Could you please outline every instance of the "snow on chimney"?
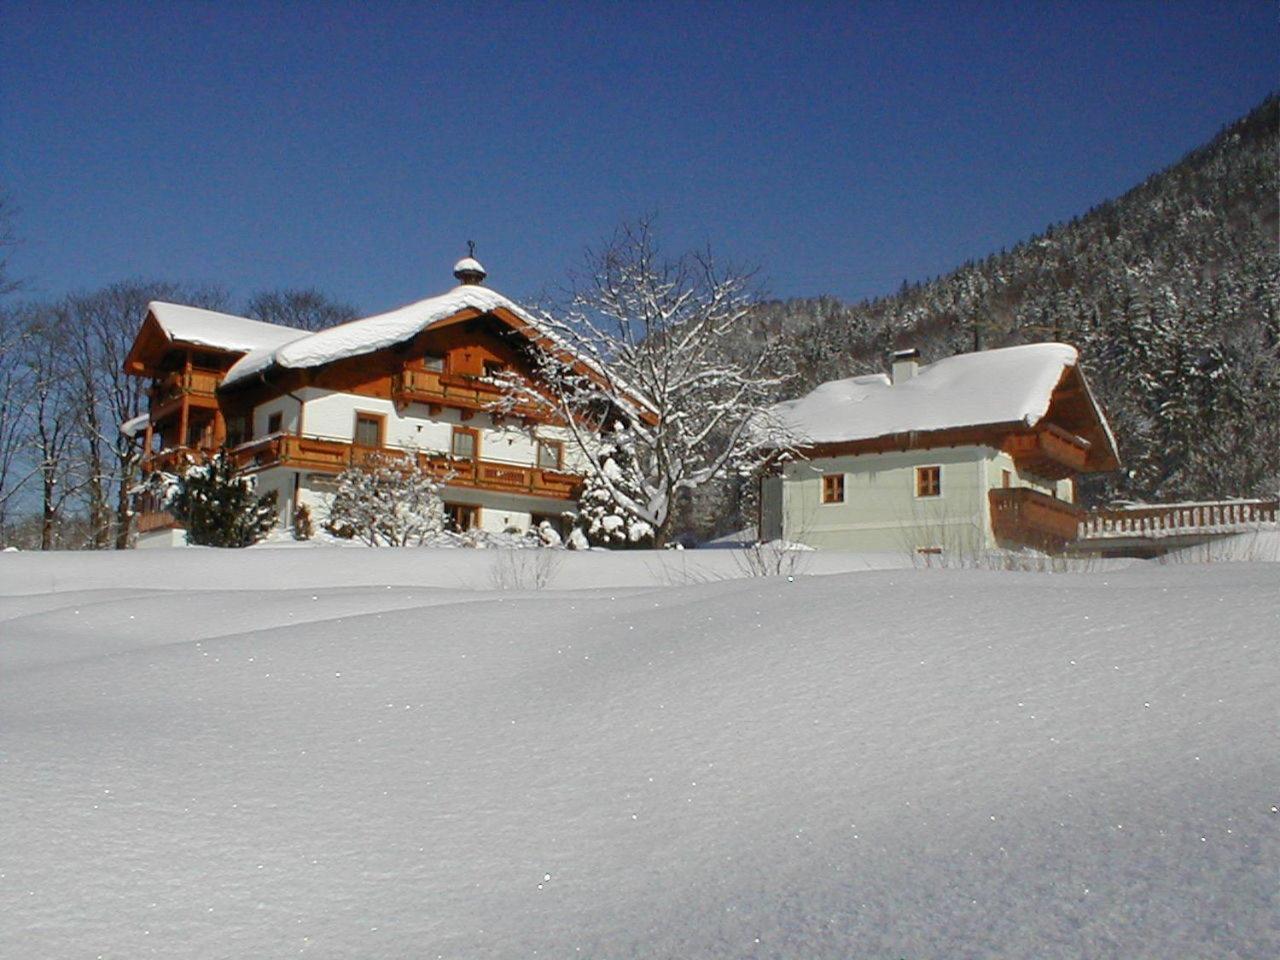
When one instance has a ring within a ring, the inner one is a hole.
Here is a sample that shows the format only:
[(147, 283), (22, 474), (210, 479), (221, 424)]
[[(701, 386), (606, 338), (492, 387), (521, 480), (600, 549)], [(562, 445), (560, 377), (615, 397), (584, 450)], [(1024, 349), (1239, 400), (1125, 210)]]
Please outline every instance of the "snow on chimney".
[(474, 249), (475, 245), (473, 241), (468, 241), (468, 255), (455, 264), (453, 274), (461, 285), (480, 285), (487, 275), (485, 269), (474, 257)]
[(892, 356), (891, 381), (894, 385), (905, 382), (915, 377), (918, 371), (920, 353), (918, 349), (913, 348), (894, 352)]

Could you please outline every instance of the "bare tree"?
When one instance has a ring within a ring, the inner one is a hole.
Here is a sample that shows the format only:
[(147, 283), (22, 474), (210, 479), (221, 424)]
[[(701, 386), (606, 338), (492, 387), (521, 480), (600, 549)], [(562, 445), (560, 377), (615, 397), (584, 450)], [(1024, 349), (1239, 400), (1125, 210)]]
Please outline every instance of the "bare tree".
[(358, 318), (358, 313), (354, 307), (334, 300), (316, 289), (284, 289), (257, 293), (246, 303), (246, 316), (266, 322), (313, 331), (320, 330)]
[(24, 317), (16, 310), (0, 309), (0, 531), (7, 529), (9, 505), (37, 470), (23, 456), (28, 449), (29, 433), (28, 403), (32, 387), (32, 376), (25, 353), (30, 337), (30, 332)]
[[(586, 276), (579, 279), (559, 315), (543, 314), (530, 337), (542, 347), (528, 355), (551, 394), (511, 377), (507, 405), (538, 403), (565, 423), (594, 480), (611, 495), (622, 510), (653, 528), (655, 545), (664, 545), (672, 531), (677, 492), (695, 489), (764, 458), (752, 441), (778, 381), (761, 373), (770, 342), (763, 339), (744, 350), (738, 332), (750, 322), (752, 274), (719, 266), (708, 251), (666, 260), (658, 250), (649, 221), (623, 226), (602, 250), (588, 253)], [(628, 450), (625, 469), (619, 459), (600, 456), (600, 427), (614, 445)]]
[(142, 280), (126, 280), (92, 292), (68, 296), (59, 306), (66, 318), (68, 359), (76, 396), (77, 426), (77, 448), (86, 482), (82, 489), (90, 521), (92, 547), (125, 549), (128, 545), (131, 489), (138, 483), (140, 462), (144, 453), (133, 439), (120, 432), (120, 424), (146, 410), (146, 380), (124, 372), (124, 360), (146, 313), (148, 303), (155, 300), (175, 301), (214, 309), (225, 309), (228, 297), (221, 288)]
[(26, 415), (29, 419), (30, 447), (40, 485), (40, 546), (42, 550), (53, 550), (58, 544), (59, 529), (66, 504), (79, 488), (79, 479), (71, 471), (71, 451), (77, 432), (78, 410), (69, 367), (65, 319), (61, 312), (46, 305), (28, 308), (28, 337), (23, 346), (22, 355), (25, 372), (31, 381)]

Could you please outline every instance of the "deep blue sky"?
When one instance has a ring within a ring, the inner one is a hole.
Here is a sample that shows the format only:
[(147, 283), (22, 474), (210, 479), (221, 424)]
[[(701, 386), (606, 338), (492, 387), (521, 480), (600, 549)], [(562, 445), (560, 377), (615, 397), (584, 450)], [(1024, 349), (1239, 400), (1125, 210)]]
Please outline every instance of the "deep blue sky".
[(657, 211), (664, 241), (673, 251), (709, 242), (718, 253), (758, 266), (771, 294), (858, 297), (890, 292), (902, 281), (938, 274), (1117, 195), (1202, 142), (1276, 88), (1280, 31), (1273, 2), (939, 3), (442, 4), (22, 3), (0, 0), (0, 177), (19, 209), (20, 246), (11, 263), (36, 295), (54, 295), (134, 276), (217, 282), (239, 299), (261, 288), (314, 285), (370, 313), (440, 291), (471, 237), (496, 289), (521, 298), (561, 280), (582, 254), (624, 218)]

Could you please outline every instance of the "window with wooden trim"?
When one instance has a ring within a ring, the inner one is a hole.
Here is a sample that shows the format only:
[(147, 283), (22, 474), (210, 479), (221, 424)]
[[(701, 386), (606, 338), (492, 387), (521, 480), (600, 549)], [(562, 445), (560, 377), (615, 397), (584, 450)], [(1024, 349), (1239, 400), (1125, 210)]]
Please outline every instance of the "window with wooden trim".
[(268, 416), (266, 433), (269, 435), (281, 432), (282, 426), (282, 412), (275, 412)]
[(355, 419), (354, 442), (356, 446), (375, 448), (382, 446), (383, 438), (383, 428), (385, 419), (382, 415), (367, 413), (357, 413)]
[(476, 431), (470, 428), (454, 427), (452, 433), (450, 451), (451, 456), (457, 459), (468, 460), (475, 460), (478, 455), (478, 436)]
[(537, 442), (537, 466), (541, 469), (560, 471), (563, 465), (563, 443), (559, 441), (543, 439), (539, 438)]
[(422, 365), (425, 370), (436, 372), (443, 372), (445, 367), (445, 357), (441, 354), (436, 354), (428, 353), (422, 357)]
[(916, 468), (916, 498), (936, 497), (941, 496), (941, 467), (937, 465), (921, 466)]
[(1002, 488), (1010, 488), (1013, 486), (1012, 479), (1012, 474), (1010, 470), (1004, 469), (1002, 472)]
[(497, 360), (484, 360), (482, 366), (484, 376), (488, 378), (496, 378), (501, 376), (507, 369), (507, 365), (501, 361)]
[(450, 503), (444, 503), (445, 522), (447, 529), (460, 533), (478, 528), (480, 524), (479, 507), (473, 505)]
[(846, 476), (842, 473), (824, 475), (822, 479), (822, 503), (843, 503), (845, 498), (844, 482)]

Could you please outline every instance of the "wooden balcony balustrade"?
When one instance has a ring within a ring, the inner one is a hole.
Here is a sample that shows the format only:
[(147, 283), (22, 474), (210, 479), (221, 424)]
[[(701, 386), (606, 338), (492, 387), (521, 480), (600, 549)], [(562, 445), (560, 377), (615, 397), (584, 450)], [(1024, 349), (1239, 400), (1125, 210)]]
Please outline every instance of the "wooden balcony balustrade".
[(1156, 539), (1204, 535), (1219, 535), (1244, 532), (1264, 524), (1277, 524), (1279, 500), (1249, 499), (1226, 501), (1182, 503), (1103, 509), (1092, 511), (1082, 520), (1078, 536), (1081, 541), (1100, 541), (1123, 538)]
[[(431, 408), (454, 407), (469, 411), (484, 410), (500, 400), (507, 392), (502, 385), (484, 378), (461, 376), (428, 370), (406, 369), (392, 379), (392, 398), (399, 403), (417, 402), (426, 404)], [(547, 419), (545, 413), (528, 404), (517, 404), (511, 411), (513, 415), (534, 419)]]
[(1014, 460), (1020, 470), (1050, 480), (1059, 480), (1084, 471), (1091, 445), (1088, 441), (1048, 422), (1032, 433), (1010, 435), (1006, 438), (1004, 449)]
[(1076, 540), (1082, 519), (1087, 515), (1080, 507), (1029, 488), (997, 488), (989, 491), (992, 531), (999, 540), (1053, 552)]
[(421, 466), (449, 485), (494, 490), (560, 499), (573, 499), (582, 480), (574, 475), (540, 468), (482, 460), (468, 460), (392, 448), (363, 447), (344, 441), (292, 435), (276, 435), (233, 448), (231, 452), (241, 470), (258, 470), (274, 466), (336, 474), (350, 466), (364, 463), (372, 456), (385, 456), (395, 459), (416, 458)]
[(175, 371), (156, 381), (149, 391), (152, 408), (180, 398), (184, 395), (212, 400), (215, 396), (217, 387), (223, 375), (222, 372), (198, 368), (193, 368), (188, 371), (181, 370)]

